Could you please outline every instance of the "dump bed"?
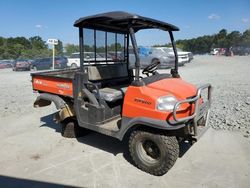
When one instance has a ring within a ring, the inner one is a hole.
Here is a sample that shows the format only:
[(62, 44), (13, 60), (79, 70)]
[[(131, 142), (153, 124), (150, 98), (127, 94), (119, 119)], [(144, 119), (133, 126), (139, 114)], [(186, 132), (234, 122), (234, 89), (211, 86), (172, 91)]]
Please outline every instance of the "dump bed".
[(65, 69), (67, 70), (63, 70), (49, 71), (43, 72), (31, 73), (33, 90), (42, 93), (47, 92), (45, 93), (50, 93), (60, 95), (71, 97), (73, 97), (73, 81), (75, 74), (80, 70), (78, 69)]

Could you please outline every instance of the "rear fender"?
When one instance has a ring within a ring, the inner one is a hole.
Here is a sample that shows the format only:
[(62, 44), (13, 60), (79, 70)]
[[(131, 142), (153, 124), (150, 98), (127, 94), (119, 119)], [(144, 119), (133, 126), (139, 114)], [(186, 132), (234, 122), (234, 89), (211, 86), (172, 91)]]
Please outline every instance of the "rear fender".
[(34, 107), (36, 108), (37, 107), (42, 107), (47, 106), (51, 104), (51, 102), (55, 102), (54, 103), (57, 109), (60, 109), (64, 107), (66, 103), (62, 98), (56, 95), (46, 93), (42, 93), (41, 95), (40, 93), (40, 97), (39, 95), (34, 103)]
[(67, 103), (60, 97), (56, 95), (45, 93), (44, 93), (37, 97), (36, 101), (34, 103), (34, 108), (47, 106), (50, 105), (52, 101), (53, 102), (58, 110), (59, 110), (58, 116), (56, 117), (58, 122), (60, 122), (66, 119), (66, 118), (73, 117), (76, 115), (72, 104)]

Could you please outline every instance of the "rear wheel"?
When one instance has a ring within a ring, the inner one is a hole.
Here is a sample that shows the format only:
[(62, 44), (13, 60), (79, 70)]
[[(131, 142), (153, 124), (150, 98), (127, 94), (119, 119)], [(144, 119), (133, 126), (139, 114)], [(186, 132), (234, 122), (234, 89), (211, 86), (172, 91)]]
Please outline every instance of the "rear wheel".
[(133, 132), (130, 136), (129, 143), (129, 151), (132, 159), (136, 166), (140, 169), (151, 174), (158, 176), (164, 175), (175, 163), (179, 155), (179, 146), (176, 137), (169, 137), (165, 135), (144, 131), (140, 131), (138, 130)]
[(88, 130), (83, 128), (79, 126), (76, 120), (66, 120), (62, 122), (61, 123), (61, 133), (63, 137), (70, 138), (75, 138), (80, 137), (85, 135), (89, 132)]
[(71, 68), (77, 68), (77, 65), (74, 63), (72, 63), (71, 66)]
[(35, 66), (33, 66), (33, 70), (36, 71), (37, 71), (37, 67)]

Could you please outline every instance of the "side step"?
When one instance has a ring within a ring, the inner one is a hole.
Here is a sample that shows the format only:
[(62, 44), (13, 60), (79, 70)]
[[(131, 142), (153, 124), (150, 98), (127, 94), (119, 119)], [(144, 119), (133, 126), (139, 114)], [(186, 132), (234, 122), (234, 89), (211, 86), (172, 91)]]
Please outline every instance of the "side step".
[(81, 127), (92, 130), (93, 131), (103, 134), (113, 137), (118, 138), (117, 136), (119, 135), (119, 131), (121, 126), (121, 118), (120, 116), (116, 118), (111, 120), (110, 121), (103, 124), (94, 125), (92, 124), (85, 124), (82, 126)]
[(121, 126), (121, 118), (119, 117), (115, 119), (113, 119), (113, 120), (103, 124), (104, 125), (100, 125), (101, 128), (104, 129), (111, 131), (117, 132), (117, 130), (118, 132)]

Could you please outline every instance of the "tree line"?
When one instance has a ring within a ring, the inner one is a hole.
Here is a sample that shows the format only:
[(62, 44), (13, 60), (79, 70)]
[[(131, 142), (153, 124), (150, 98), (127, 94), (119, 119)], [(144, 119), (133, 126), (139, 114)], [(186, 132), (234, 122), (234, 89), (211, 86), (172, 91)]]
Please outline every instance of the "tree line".
[[(237, 46), (244, 47), (250, 47), (250, 29), (247, 30), (242, 33), (238, 31), (233, 31), (229, 33), (228, 33), (226, 29), (222, 29), (216, 34), (210, 35), (206, 35), (192, 39), (176, 40), (176, 47), (185, 51), (189, 51), (195, 54), (201, 54), (208, 53), (210, 52), (212, 48), (222, 48), (239, 47)], [(168, 44), (160, 45), (154, 45), (154, 47), (160, 47), (165, 46), (170, 47), (171, 45), (169, 42)]]
[(213, 48), (227, 48), (240, 46), (243, 47), (250, 47), (250, 29), (246, 30), (245, 32), (241, 33), (238, 31), (233, 31), (229, 33), (228, 33), (226, 29), (223, 29), (219, 31), (219, 33), (212, 35), (207, 35), (191, 39), (179, 40), (176, 41), (176, 46), (185, 51), (190, 51), (194, 53), (195, 54), (201, 54), (208, 53)]
[[(8, 38), (0, 37), (0, 59), (11, 59), (26, 58), (31, 59), (44, 57), (48, 57), (52, 56), (52, 51), (46, 43), (40, 36), (36, 36), (28, 38), (22, 37), (17, 37), (13, 38), (13, 37)], [(55, 54), (58, 56), (63, 55), (63, 43), (59, 40), (57, 45), (55, 47)]]
[[(236, 46), (246, 47), (250, 47), (250, 28), (242, 33), (238, 31), (233, 31), (228, 33), (226, 29), (222, 29), (216, 34), (210, 35), (206, 35), (199, 37), (191, 39), (177, 40), (176, 43), (177, 47), (183, 50), (192, 52), (195, 54), (201, 54), (208, 53), (213, 48), (228, 48)], [(43, 57), (52, 57), (52, 51), (46, 43), (40, 36), (35, 36), (28, 38), (22, 37), (8, 38), (0, 37), (0, 59), (8, 59), (29, 58), (31, 59)], [(79, 52), (79, 45), (71, 44), (66, 44), (63, 49), (63, 44), (59, 39), (59, 43), (55, 47), (56, 56), (66, 55), (70, 55), (75, 52)], [(108, 50), (113, 50), (122, 48), (119, 42), (115, 48), (115, 44), (108, 45)], [(93, 47), (89, 46), (84, 46), (85, 49), (93, 50)], [(99, 51), (104, 52), (104, 47), (100, 47), (96, 50)], [(164, 45), (153, 45), (156, 46), (168, 46), (171, 44), (166, 44)]]

